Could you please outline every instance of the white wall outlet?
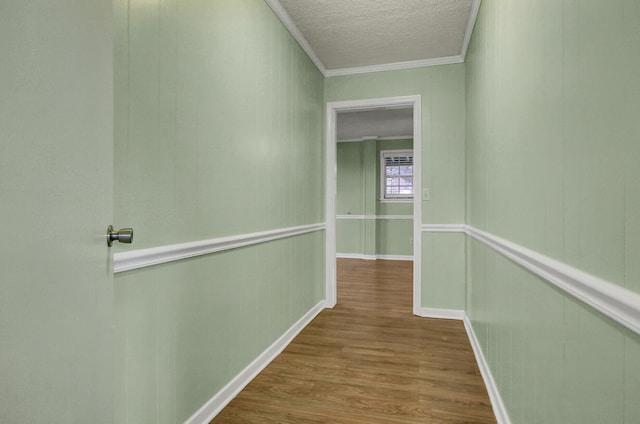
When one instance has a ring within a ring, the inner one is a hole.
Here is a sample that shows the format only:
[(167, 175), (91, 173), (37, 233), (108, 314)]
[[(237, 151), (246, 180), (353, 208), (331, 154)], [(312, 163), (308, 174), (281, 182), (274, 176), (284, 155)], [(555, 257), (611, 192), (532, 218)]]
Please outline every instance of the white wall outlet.
[(427, 201), (431, 200), (431, 192), (429, 188), (424, 188), (422, 191), (422, 199), (423, 201)]

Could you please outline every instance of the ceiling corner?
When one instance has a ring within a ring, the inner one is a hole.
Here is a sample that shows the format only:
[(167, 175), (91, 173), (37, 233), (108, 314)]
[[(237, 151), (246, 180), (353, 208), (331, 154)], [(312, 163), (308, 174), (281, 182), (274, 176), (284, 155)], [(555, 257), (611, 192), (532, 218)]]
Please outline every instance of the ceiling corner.
[(279, 0), (264, 0), (281, 22), (291, 34), (312, 61), (316, 66), (323, 76), (326, 76), (327, 70), (323, 63), (318, 57), (308, 42), (299, 30), (289, 15), (280, 3)]
[(465, 61), (468, 48), (478, 14), (481, 2), (481, 0), (472, 0), (472, 4), (470, 13), (466, 28), (461, 51), (460, 55), (463, 62)]

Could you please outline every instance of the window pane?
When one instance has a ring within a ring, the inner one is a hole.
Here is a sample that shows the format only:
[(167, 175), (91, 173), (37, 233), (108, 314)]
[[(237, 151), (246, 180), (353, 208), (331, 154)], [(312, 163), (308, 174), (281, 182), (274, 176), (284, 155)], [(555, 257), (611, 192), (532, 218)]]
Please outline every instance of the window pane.
[(402, 194), (413, 194), (413, 189), (412, 187), (404, 186), (400, 186), (399, 189), (399, 193)]
[(387, 166), (386, 169), (386, 175), (399, 175), (400, 173), (400, 167), (396, 166)]
[(400, 175), (413, 175), (413, 167), (411, 166), (401, 166), (400, 169)]
[(391, 187), (387, 187), (387, 194), (391, 194), (391, 195), (395, 194), (399, 194), (400, 192), (399, 187), (395, 186), (389, 186)]
[(413, 184), (413, 177), (401, 177), (399, 182), (400, 185), (405, 185), (412, 186)]

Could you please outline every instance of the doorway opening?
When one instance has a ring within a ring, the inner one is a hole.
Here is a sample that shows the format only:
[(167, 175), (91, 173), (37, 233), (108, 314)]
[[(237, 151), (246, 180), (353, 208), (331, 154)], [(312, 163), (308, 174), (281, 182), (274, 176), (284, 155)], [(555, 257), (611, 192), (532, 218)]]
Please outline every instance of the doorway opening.
[[(325, 184), (326, 247), (325, 258), (326, 278), (325, 307), (333, 308), (337, 302), (336, 256), (337, 232), (336, 210), (337, 202), (337, 149), (338, 137), (337, 133), (338, 115), (353, 112), (363, 112), (409, 110), (412, 112), (412, 126), (413, 152), (412, 175), (414, 197), (412, 202), (413, 208), (412, 212), (413, 222), (412, 236), (413, 246), (413, 313), (417, 315), (421, 302), (421, 239), (422, 205), (421, 199), (422, 187), (422, 169), (421, 104), (421, 96), (409, 96), (334, 102), (328, 102), (326, 108), (326, 140), (325, 151), (326, 155)], [(381, 198), (385, 196), (381, 192)]]

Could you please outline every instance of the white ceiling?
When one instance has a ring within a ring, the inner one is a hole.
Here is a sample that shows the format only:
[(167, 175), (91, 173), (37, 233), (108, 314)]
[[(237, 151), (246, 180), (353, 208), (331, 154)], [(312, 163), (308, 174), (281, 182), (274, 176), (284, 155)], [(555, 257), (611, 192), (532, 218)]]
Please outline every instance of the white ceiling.
[(339, 75), (463, 62), (479, 6), (480, 0), (264, 0), (267, 2), (325, 76)]
[(370, 138), (385, 139), (409, 139), (413, 138), (413, 109), (409, 108), (391, 109), (338, 113), (336, 129), (338, 141), (356, 141)]

